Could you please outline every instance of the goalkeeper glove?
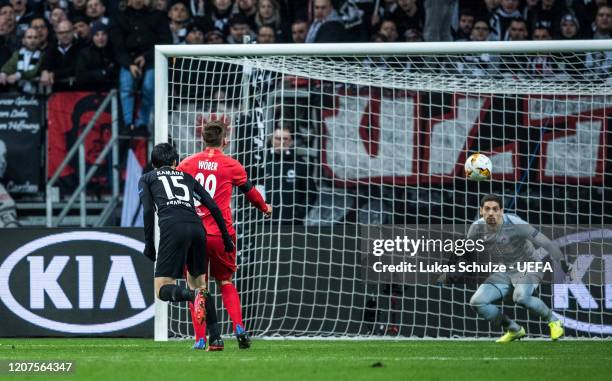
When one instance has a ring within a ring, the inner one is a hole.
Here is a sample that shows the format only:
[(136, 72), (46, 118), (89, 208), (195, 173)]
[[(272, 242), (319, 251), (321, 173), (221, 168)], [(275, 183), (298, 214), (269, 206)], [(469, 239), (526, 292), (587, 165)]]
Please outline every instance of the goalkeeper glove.
[(225, 235), (223, 236), (224, 246), (225, 252), (232, 252), (234, 249), (234, 244), (232, 239), (231, 236), (227, 235)]
[(575, 271), (574, 265), (570, 263), (565, 260), (561, 260), (560, 263), (561, 268), (564, 273), (571, 279), (569, 280), (574, 280), (576, 276)]

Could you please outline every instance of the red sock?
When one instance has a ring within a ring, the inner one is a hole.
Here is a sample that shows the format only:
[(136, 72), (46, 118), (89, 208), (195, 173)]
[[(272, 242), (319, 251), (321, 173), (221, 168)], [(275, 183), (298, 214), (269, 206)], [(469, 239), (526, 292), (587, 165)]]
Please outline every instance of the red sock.
[(236, 327), (239, 323), (244, 329), (242, 318), (241, 304), (237, 291), (233, 283), (223, 284), (221, 287), (221, 292), (224, 305), (233, 323), (234, 332), (236, 331)]
[(195, 311), (194, 307), (193, 302), (188, 302), (191, 315), (193, 328), (194, 328), (195, 335), (195, 339), (196, 341), (200, 339), (201, 338), (206, 338), (206, 323), (204, 320), (203, 324), (199, 324), (196, 322), (195, 315)]

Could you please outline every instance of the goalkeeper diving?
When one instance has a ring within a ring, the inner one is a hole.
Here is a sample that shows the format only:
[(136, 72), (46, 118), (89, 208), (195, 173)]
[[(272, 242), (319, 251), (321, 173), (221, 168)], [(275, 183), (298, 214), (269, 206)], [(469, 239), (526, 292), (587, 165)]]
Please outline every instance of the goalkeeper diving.
[[(547, 251), (552, 260), (558, 263), (567, 275), (571, 270), (558, 246), (542, 233), (515, 214), (504, 213), (502, 198), (496, 195), (487, 195), (482, 198), (480, 205), (480, 218), (473, 223), (468, 232), (468, 239), (483, 239), (486, 252), (499, 263), (505, 264), (510, 267), (521, 261), (532, 261), (535, 256), (536, 247), (540, 247)], [(521, 272), (510, 269), (505, 272), (497, 272), (490, 274), (477, 290), (471, 298), (470, 305), (477, 311), (478, 315), (490, 322), (493, 327), (503, 327), (505, 333), (495, 342), (502, 343), (508, 343), (526, 336), (525, 329), (503, 313), (494, 303), (508, 295), (512, 290), (512, 298), (513, 302), (526, 308), (532, 313), (544, 320), (549, 326), (551, 339), (556, 340), (564, 335), (564, 329), (561, 322), (541, 299), (533, 295), (543, 278), (543, 272)]]

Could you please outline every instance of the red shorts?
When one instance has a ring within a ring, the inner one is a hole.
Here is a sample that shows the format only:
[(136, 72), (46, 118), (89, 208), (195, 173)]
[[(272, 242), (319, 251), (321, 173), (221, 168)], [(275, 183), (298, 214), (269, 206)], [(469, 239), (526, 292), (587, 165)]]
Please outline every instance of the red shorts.
[[(206, 237), (206, 256), (210, 266), (209, 276), (218, 280), (229, 280), (236, 271), (237, 270), (236, 261), (236, 248), (231, 252), (225, 252), (223, 240), (221, 236), (209, 236)], [(236, 235), (234, 234), (231, 236), (235, 247), (236, 241)]]

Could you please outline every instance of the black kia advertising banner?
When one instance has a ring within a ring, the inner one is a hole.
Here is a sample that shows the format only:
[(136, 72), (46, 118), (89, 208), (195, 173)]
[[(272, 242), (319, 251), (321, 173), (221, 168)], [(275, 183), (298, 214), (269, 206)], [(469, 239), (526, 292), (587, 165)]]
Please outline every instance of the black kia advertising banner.
[(0, 240), (2, 247), (0, 254), (0, 316), (4, 317), (0, 328), (0, 337), (49, 336), (98, 336), (153, 337), (154, 300), (153, 283), (153, 264), (141, 254), (144, 246), (142, 229), (111, 229), (90, 230), (60, 229), (24, 229), (0, 230)]

